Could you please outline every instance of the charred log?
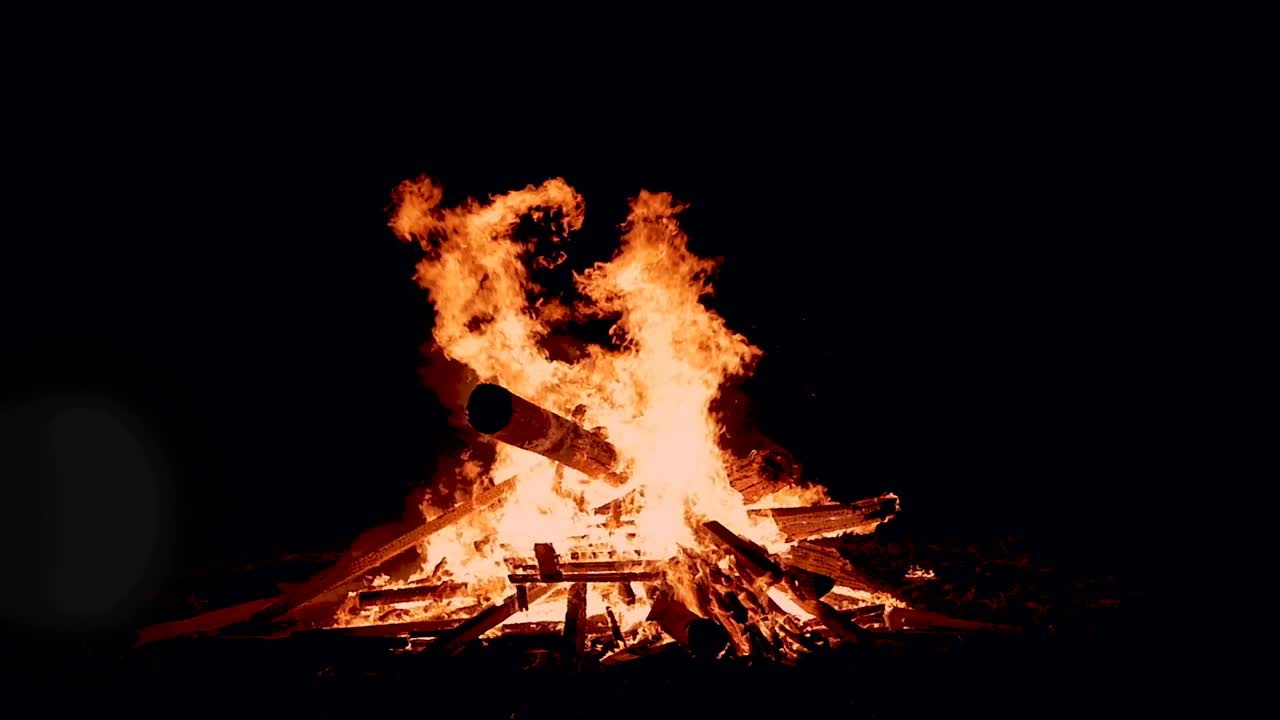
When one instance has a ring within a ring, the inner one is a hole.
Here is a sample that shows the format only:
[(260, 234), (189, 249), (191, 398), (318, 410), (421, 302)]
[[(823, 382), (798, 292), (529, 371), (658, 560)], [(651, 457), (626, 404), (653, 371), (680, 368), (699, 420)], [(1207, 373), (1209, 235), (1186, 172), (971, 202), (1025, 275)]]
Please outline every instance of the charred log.
[(618, 473), (619, 456), (614, 446), (599, 434), (586, 429), (571, 420), (532, 403), (497, 385), (484, 383), (472, 390), (467, 403), (468, 421), (474, 429), (501, 441), (536, 453), (579, 471), (591, 477), (603, 479), (617, 485), (624, 483), (626, 479)]

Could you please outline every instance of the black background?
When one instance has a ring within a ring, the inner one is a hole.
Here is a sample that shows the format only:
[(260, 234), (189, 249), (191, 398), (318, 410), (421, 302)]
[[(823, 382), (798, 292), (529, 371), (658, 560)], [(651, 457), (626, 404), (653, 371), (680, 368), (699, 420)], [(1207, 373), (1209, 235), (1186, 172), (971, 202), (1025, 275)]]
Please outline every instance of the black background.
[[(562, 176), (587, 199), (581, 259), (606, 254), (629, 197), (642, 188), (669, 191), (690, 206), (684, 217), (696, 253), (724, 257), (710, 303), (766, 353), (748, 389), (760, 428), (794, 452), (812, 476), (843, 500), (892, 489), (917, 522), (964, 535), (1029, 534), (1077, 562), (1139, 578), (1148, 573), (1162, 497), (1185, 469), (1182, 447), (1166, 432), (1177, 403), (1174, 338), (1190, 312), (1167, 260), (1185, 208), (1171, 186), (1182, 157), (1144, 103), (1144, 85), (1120, 69), (1078, 78), (1074, 68), (1009, 62), (982, 68), (844, 65), (830, 59), (822, 65), (743, 66), (734, 73), (643, 67), (571, 82), (515, 82), (508, 73), (462, 68), (454, 82), (429, 74), (374, 92), (330, 74), (304, 78), (288, 63), (232, 70), (213, 62), (170, 77), (150, 62), (78, 66), (55, 83), (38, 84), (13, 143), (21, 184), (10, 200), (24, 222), (4, 241), (5, 522), (26, 571), (45, 598), (92, 591), (75, 548), (99, 547), (98, 578), (126, 565), (114, 555), (159, 539), (133, 592), (77, 617), (48, 610), (49, 602), (16, 602), (15, 621), (73, 628), (127, 624), (155, 614), (192, 567), (259, 561), (298, 551), (340, 550), (365, 528), (397, 519), (453, 441), (443, 412), (416, 376), (430, 331), (430, 306), (412, 279), (415, 252), (386, 229), (391, 189), (404, 179), (428, 172), (458, 201)], [(78, 429), (52, 444), (48, 408), (104, 404), (129, 422), (152, 464), (141, 482), (130, 459), (61, 471), (48, 458), (97, 452), (116, 434)]]

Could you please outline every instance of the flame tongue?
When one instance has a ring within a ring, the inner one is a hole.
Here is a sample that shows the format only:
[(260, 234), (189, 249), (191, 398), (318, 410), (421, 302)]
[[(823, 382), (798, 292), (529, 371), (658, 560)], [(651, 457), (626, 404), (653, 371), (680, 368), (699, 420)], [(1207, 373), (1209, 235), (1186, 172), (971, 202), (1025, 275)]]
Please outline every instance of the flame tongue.
[[(429, 539), (416, 580), (464, 582), (475, 600), (492, 603), (515, 592), (508, 577), (537, 570), (534, 545), (551, 544), (564, 562), (614, 563), (672, 558), (687, 551), (725, 560), (698, 528), (709, 519), (774, 553), (789, 544), (769, 514), (749, 513), (746, 500), (730, 484), (711, 404), (727, 377), (748, 372), (761, 353), (702, 303), (715, 262), (692, 255), (676, 219), (681, 209), (668, 194), (642, 192), (633, 200), (616, 255), (574, 276), (580, 300), (568, 305), (531, 282), (529, 267), (563, 261), (562, 247), (555, 257), (537, 257), (533, 242), (516, 239), (515, 229), (524, 216), (546, 221), (565, 237), (583, 224), (582, 198), (561, 179), (453, 208), (442, 207), (440, 186), (425, 178), (401, 184), (391, 225), (402, 239), (419, 243), (425, 253), (415, 275), (437, 309), (433, 337), (445, 355), (472, 368), (483, 383), (474, 389), (467, 404), (468, 419), (477, 430), (499, 440), (493, 464), (482, 473), (489, 478), (517, 478), (515, 490), (498, 510), (477, 514)], [(548, 356), (541, 342), (566, 321), (616, 316), (613, 347), (587, 346), (569, 362)], [(608, 604), (622, 630), (634, 630), (651, 610), (642, 585), (620, 589), (592, 582), (587, 602), (591, 613)], [(773, 505), (828, 501), (821, 490), (784, 487), (763, 500)], [(693, 571), (667, 574), (676, 595), (690, 607), (705, 607), (691, 585)], [(436, 604), (418, 614), (446, 613)], [(594, 509), (611, 502), (612, 511), (598, 515)]]

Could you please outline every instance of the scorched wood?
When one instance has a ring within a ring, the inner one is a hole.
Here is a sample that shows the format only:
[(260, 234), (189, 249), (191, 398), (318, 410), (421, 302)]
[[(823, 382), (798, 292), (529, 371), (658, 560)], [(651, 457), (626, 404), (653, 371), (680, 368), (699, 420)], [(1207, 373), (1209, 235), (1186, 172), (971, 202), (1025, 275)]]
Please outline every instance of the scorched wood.
[(474, 429), (501, 441), (536, 453), (579, 471), (590, 477), (602, 479), (616, 485), (624, 484), (627, 479), (618, 473), (619, 455), (614, 446), (598, 433), (587, 430), (571, 420), (526, 400), (498, 385), (483, 383), (472, 390), (467, 403), (468, 421)]

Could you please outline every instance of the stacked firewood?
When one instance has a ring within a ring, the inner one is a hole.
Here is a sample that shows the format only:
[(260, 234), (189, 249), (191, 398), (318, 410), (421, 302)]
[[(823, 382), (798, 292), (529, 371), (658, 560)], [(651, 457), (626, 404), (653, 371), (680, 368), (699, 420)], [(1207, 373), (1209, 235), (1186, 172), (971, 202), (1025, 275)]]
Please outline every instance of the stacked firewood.
[[(939, 619), (905, 614), (910, 612), (892, 591), (861, 573), (836, 551), (816, 539), (844, 533), (867, 533), (898, 512), (898, 497), (888, 494), (847, 504), (751, 510), (752, 515), (770, 517), (791, 544), (788, 552), (776, 556), (712, 519), (699, 524), (700, 546), (669, 558), (630, 558), (584, 549), (535, 544), (532, 557), (508, 557), (509, 573), (495, 595), (490, 588), (468, 587), (437, 571), (423, 582), (403, 587), (376, 587), (373, 580), (382, 568), (424, 544), (433, 534), (505, 502), (520, 480), (515, 478), (477, 489), (471, 498), (362, 555), (349, 557), (319, 575), (278, 595), (185, 620), (144, 629), (140, 643), (181, 635), (218, 633), (233, 629), (282, 636), (307, 628), (342, 634), (402, 637), (430, 652), (449, 656), (484, 636), (553, 634), (565, 662), (614, 664), (652, 653), (659, 646), (674, 643), (696, 657), (764, 657), (788, 659), (834, 644), (865, 642), (873, 629), (923, 626)], [(618, 486), (627, 480), (618, 452), (602, 435), (495, 386), (481, 384), (468, 401), (469, 420), (477, 430)], [(747, 455), (729, 475), (748, 505), (799, 479), (796, 464), (774, 448)], [(536, 603), (564, 602), (563, 620), (522, 623), (508, 621)], [(617, 617), (643, 597), (650, 611), (640, 631), (626, 632)], [(601, 614), (586, 614), (589, 587), (612, 599)], [(615, 502), (596, 511), (607, 516), (620, 514), (625, 506)], [(340, 610), (360, 617), (359, 623), (333, 621)]]

